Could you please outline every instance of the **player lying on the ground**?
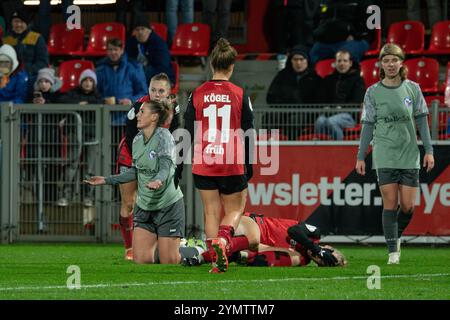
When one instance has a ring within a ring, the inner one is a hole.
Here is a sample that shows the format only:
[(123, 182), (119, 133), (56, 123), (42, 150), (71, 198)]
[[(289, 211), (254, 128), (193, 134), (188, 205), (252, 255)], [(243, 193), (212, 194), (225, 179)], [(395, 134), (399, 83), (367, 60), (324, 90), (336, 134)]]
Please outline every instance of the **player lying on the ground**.
[[(343, 266), (348, 263), (342, 253), (330, 246), (319, 246), (320, 236), (318, 228), (295, 220), (266, 217), (257, 214), (245, 213), (241, 219), (239, 225), (224, 254), (217, 263), (229, 264), (227, 260), (241, 262), (251, 266), (306, 266), (312, 259), (318, 266)], [(179, 248), (185, 265), (192, 265), (211, 262), (215, 253), (210, 251), (201, 252), (197, 246), (196, 250)]]

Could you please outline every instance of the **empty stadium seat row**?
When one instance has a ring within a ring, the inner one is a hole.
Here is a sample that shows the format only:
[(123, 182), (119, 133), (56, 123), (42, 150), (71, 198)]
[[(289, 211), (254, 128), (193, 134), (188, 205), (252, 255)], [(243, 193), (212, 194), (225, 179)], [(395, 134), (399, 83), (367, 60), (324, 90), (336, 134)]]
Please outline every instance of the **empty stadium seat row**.
[[(50, 32), (48, 43), (49, 55), (66, 55), (87, 57), (106, 56), (106, 46), (108, 39), (115, 38), (121, 39), (124, 44), (126, 39), (125, 26), (120, 23), (110, 22), (108, 23), (101, 23), (93, 25), (90, 30), (88, 43), (86, 49), (84, 49), (84, 28), (68, 30), (65, 23), (52, 25)], [(208, 56), (210, 41), (210, 28), (207, 24), (194, 23), (192, 24), (182, 24), (178, 26), (175, 34), (170, 52), (172, 56), (197, 56), (204, 57)], [(151, 23), (153, 30), (165, 40), (167, 40), (167, 25), (156, 23)]]
[(429, 48), (426, 51), (424, 47), (425, 41), (425, 28), (423, 23), (419, 21), (401, 21), (390, 25), (387, 37), (387, 42), (399, 44), (406, 53), (416, 55), (420, 54), (429, 55), (439, 55), (450, 54), (450, 21), (442, 21), (435, 23), (432, 28)]

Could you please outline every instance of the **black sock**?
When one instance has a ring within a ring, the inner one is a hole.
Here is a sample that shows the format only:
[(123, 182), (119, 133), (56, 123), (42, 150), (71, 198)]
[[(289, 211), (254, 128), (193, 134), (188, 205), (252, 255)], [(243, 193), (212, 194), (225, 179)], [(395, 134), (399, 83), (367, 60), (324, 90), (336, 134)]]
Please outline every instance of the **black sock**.
[(398, 229), (397, 216), (397, 210), (385, 210), (384, 208), (382, 215), (382, 221), (383, 229), (388, 249), (389, 253), (396, 252), (397, 250)]
[(410, 222), (412, 218), (413, 214), (413, 210), (410, 210), (407, 212), (406, 213), (401, 210), (399, 207), (397, 220), (398, 222), (398, 237), (401, 237), (405, 229), (406, 229)]

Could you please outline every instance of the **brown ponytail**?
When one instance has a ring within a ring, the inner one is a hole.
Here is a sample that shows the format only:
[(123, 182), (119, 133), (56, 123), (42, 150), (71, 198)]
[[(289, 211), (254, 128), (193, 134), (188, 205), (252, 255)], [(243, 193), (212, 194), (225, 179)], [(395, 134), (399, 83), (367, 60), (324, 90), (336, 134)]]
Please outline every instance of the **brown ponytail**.
[(211, 64), (214, 70), (219, 71), (224, 71), (228, 70), (230, 66), (234, 64), (237, 55), (236, 51), (225, 38), (220, 38), (211, 53)]
[(165, 101), (151, 101), (144, 103), (143, 107), (144, 106), (150, 108), (151, 112), (153, 113), (157, 113), (159, 116), (157, 126), (161, 126), (165, 123), (169, 116), (171, 111), (171, 106)]

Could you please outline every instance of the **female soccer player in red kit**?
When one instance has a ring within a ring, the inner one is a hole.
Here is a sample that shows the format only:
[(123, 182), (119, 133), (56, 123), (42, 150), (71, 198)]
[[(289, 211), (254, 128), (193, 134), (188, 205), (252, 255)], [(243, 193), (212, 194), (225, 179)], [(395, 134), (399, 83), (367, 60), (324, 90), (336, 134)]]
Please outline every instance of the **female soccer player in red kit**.
[[(190, 97), (184, 118), (185, 126), (194, 142), (194, 152), (192, 168), (195, 186), (199, 191), (203, 203), (205, 220), (205, 231), (208, 241), (209, 248), (215, 257), (212, 272), (223, 272), (227, 270), (228, 264), (226, 252), (230, 251), (231, 239), (244, 211), (247, 193), (247, 183), (252, 175), (252, 169), (249, 152), (253, 137), (253, 114), (250, 100), (244, 93), (243, 89), (228, 81), (232, 75), (237, 52), (226, 39), (220, 38), (211, 54), (211, 66), (213, 74), (212, 80), (206, 82), (194, 90)], [(246, 133), (246, 138), (238, 132)], [(238, 244), (247, 247), (248, 243)], [(221, 220), (222, 212), (225, 214)]]

